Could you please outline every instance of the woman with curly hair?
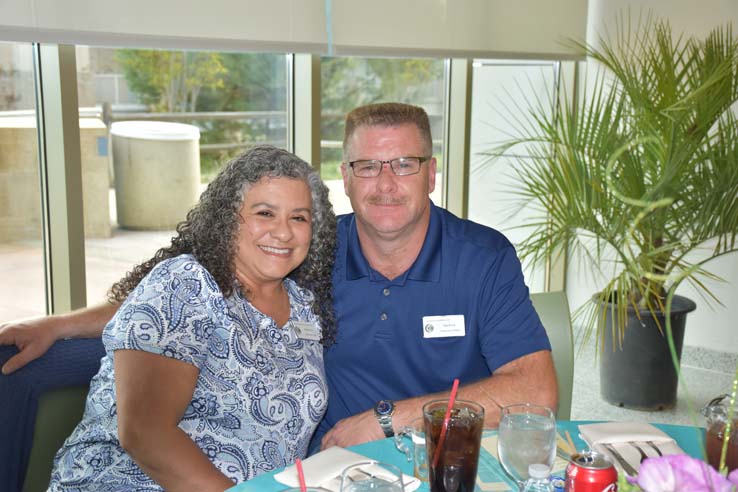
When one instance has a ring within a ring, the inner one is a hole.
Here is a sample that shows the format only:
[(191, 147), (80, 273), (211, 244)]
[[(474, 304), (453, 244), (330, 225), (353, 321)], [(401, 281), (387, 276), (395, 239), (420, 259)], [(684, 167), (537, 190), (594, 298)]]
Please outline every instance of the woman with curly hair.
[(336, 222), (324, 183), (308, 164), (284, 150), (264, 146), (253, 148), (226, 165), (181, 224), (169, 245), (135, 268), (111, 288), (110, 299), (123, 303), (103, 332), (106, 354), (90, 387), (84, 417), (56, 456), (50, 491), (163, 490), (221, 490), (266, 471), (279, 468), (306, 454), (309, 441), (328, 404), (322, 350), (335, 339), (335, 320), (332, 307), (331, 276), (335, 252)]

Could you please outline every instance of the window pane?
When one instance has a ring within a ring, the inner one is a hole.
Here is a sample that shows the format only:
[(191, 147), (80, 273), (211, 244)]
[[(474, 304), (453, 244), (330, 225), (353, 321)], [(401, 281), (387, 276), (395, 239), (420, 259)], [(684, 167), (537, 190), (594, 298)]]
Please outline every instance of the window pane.
[[(506, 155), (492, 164), (481, 154), (513, 136), (524, 120), (530, 101), (552, 101), (555, 88), (555, 63), (551, 62), (496, 62), (491, 60), (475, 61), (473, 72), (471, 140), (471, 175), (469, 181), (469, 215), (470, 219), (501, 231), (515, 244), (526, 236), (529, 231), (515, 228), (527, 222), (531, 216), (530, 209), (521, 209), (514, 193), (517, 186), (517, 178), (514, 173), (519, 160), (525, 156)], [(544, 291), (544, 272), (542, 268), (533, 269), (524, 264), (525, 281), (533, 292)]]
[(438, 163), (435, 191), (431, 196), (435, 204), (442, 205), (443, 171), (443, 133), (445, 114), (445, 60), (429, 59), (363, 58), (349, 57), (323, 57), (321, 63), (321, 174), (331, 190), (331, 199), (337, 214), (351, 212), (351, 206), (343, 190), (340, 169), (345, 114), (353, 108), (366, 104), (384, 102), (401, 102), (422, 106), (429, 115), (433, 139), (433, 151)]
[[(254, 144), (265, 143), (287, 148), (287, 56), (283, 54), (198, 52), (151, 50), (114, 49), (77, 46), (78, 89), (80, 110), (85, 117), (80, 122), (85, 213), (86, 259), (88, 305), (102, 301), (108, 288), (135, 264), (149, 258), (158, 248), (168, 244), (176, 223), (184, 219), (186, 212), (197, 200), (201, 191), (217, 173), (221, 165)], [(166, 127), (156, 122), (186, 124), (192, 127)], [(199, 141), (191, 132), (199, 129)]]
[(4, 280), (0, 283), (0, 321), (23, 317), (43, 315), (46, 311), (40, 187), (37, 140), (32, 45), (0, 42), (0, 274)]

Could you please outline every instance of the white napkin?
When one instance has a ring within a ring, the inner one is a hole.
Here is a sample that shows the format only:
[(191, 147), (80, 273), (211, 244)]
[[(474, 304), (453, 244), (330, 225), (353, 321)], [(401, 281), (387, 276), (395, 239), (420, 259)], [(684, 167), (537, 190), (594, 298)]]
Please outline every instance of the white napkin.
[(641, 454), (633, 443), (640, 447), (648, 457), (658, 456), (657, 451), (646, 442), (651, 441), (665, 455), (684, 453), (672, 438), (659, 429), (650, 424), (635, 422), (609, 422), (607, 423), (579, 425), (580, 435), (590, 448), (609, 457), (618, 469), (622, 471), (622, 467), (618, 460), (603, 444), (609, 444), (637, 471), (640, 466)]
[[(307, 486), (320, 487), (333, 492), (340, 492), (341, 473), (347, 467), (356, 463), (371, 460), (367, 457), (340, 447), (335, 446), (318, 453), (302, 461), (303, 472)], [(275, 474), (274, 478), (279, 482), (291, 487), (299, 487), (299, 481), (295, 464), (285, 468), (282, 472)], [(402, 474), (405, 492), (412, 492), (420, 486), (420, 480), (412, 476)], [(371, 471), (381, 476), (379, 472), (369, 467), (366, 471)]]

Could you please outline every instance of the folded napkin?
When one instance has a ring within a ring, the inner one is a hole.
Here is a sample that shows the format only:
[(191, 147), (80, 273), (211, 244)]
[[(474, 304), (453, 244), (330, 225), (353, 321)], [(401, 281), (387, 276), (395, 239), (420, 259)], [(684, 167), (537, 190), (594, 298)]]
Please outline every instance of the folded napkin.
[[(685, 453), (671, 437), (659, 429), (650, 424), (634, 422), (609, 422), (607, 423), (579, 425), (580, 436), (589, 446), (593, 450), (606, 455), (620, 471), (626, 471), (622, 463), (624, 459), (637, 473), (642, 457), (638, 447), (649, 457), (659, 456), (654, 446), (664, 455)], [(618, 459), (615, 453), (619, 454), (622, 460)]]
[[(307, 487), (321, 487), (332, 492), (340, 492), (341, 478), (342, 471), (349, 466), (358, 463), (372, 460), (367, 457), (340, 447), (335, 446), (315, 454), (301, 462)], [(279, 482), (291, 487), (299, 487), (299, 481), (295, 464), (285, 468), (282, 472), (275, 474), (274, 478)], [(420, 480), (412, 476), (403, 474), (402, 478), (405, 492), (412, 492), (420, 486)], [(381, 477), (381, 467), (368, 466), (366, 471), (374, 473)]]

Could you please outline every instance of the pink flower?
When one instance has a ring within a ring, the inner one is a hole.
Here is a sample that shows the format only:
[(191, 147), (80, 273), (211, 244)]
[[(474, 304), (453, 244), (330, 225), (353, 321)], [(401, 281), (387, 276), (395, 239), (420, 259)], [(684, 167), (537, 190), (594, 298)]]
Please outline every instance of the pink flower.
[(732, 483), (736, 485), (738, 485), (738, 468), (729, 473), (728, 476), (728, 480)]
[(641, 463), (640, 471), (635, 481), (644, 492), (735, 492), (735, 483), (738, 483), (738, 473), (734, 472), (729, 476), (729, 480), (721, 475), (706, 462), (685, 455), (671, 455), (667, 456), (650, 458)]

